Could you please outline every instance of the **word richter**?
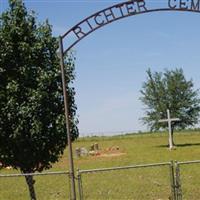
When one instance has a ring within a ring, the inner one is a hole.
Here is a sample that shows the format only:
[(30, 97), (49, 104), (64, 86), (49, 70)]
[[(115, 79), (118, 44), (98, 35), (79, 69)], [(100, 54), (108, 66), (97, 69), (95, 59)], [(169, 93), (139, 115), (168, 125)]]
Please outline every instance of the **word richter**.
[(118, 4), (103, 10), (94, 14), (82, 21), (72, 28), (72, 32), (76, 37), (77, 39), (81, 39), (90, 33), (104, 25), (105, 25), (121, 18), (127, 17), (132, 15), (159, 10), (176, 10), (197, 11), (195, 12), (200, 11), (200, 0), (168, 0), (168, 4), (166, 8), (149, 8), (144, 0), (131, 0), (133, 1), (129, 1), (122, 3)]

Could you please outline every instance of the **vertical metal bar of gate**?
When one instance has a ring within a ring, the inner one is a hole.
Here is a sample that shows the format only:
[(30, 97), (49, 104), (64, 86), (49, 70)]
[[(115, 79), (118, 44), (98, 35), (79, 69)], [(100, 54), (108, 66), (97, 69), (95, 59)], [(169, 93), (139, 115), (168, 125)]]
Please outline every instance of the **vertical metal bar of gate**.
[(176, 200), (182, 200), (182, 190), (181, 186), (180, 171), (180, 167), (178, 163), (179, 162), (175, 162), (175, 167), (176, 171), (175, 175), (176, 179), (175, 177), (176, 183)]
[(79, 196), (79, 200), (83, 200), (83, 195), (82, 182), (81, 172), (80, 172), (78, 168), (77, 173), (78, 187)]
[(176, 187), (175, 178), (174, 167), (174, 163), (172, 160), (169, 167), (170, 167), (170, 175), (171, 189), (171, 196), (173, 200), (177, 200), (176, 197)]

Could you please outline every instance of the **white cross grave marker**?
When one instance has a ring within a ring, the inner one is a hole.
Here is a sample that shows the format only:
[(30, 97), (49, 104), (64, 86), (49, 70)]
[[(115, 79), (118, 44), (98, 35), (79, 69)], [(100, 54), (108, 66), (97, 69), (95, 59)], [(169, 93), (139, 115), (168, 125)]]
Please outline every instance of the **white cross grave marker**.
[(167, 110), (167, 119), (163, 119), (158, 121), (159, 122), (168, 122), (169, 137), (169, 148), (172, 149), (173, 148), (172, 135), (172, 131), (171, 122), (176, 121), (180, 121), (180, 119), (178, 118), (170, 118), (170, 112), (168, 108)]

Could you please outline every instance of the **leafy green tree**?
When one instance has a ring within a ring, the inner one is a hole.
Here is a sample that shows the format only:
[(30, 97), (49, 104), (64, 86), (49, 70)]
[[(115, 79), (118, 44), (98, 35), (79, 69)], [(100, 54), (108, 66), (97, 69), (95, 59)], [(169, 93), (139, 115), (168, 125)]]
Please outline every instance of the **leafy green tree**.
[(198, 121), (199, 114), (200, 108), (200, 100), (198, 95), (199, 91), (194, 89), (192, 80), (186, 80), (182, 69), (169, 70), (165, 70), (163, 74), (158, 72), (152, 73), (149, 68), (147, 71), (147, 80), (143, 84), (141, 92), (142, 96), (140, 98), (142, 102), (146, 107), (146, 116), (141, 120), (150, 127), (151, 131), (155, 131), (161, 128), (165, 128), (168, 126), (167, 123), (159, 123), (158, 120), (167, 118), (166, 113), (167, 109), (169, 109), (172, 117), (180, 118), (182, 120), (179, 122), (173, 122), (172, 127), (172, 133), (175, 127), (183, 129), (184, 128), (195, 125)]
[[(21, 0), (9, 0), (9, 9), (1, 14), (0, 19), (0, 42), (1, 46), (0, 51), (0, 160), (2, 167), (11, 166), (16, 169), (18, 169), (23, 173), (32, 173), (36, 171), (40, 172), (45, 169), (49, 169), (53, 163), (57, 162), (63, 153), (67, 143), (67, 134), (65, 128), (65, 121), (61, 80), (61, 75), (58, 55), (57, 57), (58, 42), (56, 38), (52, 36), (52, 29), (48, 22), (41, 24), (37, 24), (35, 16), (33, 12), (28, 12), (24, 4)], [(69, 109), (71, 133), (72, 140), (76, 139), (78, 136), (75, 99), (74, 101), (75, 89), (71, 86), (67, 88), (69, 95)], [(71, 85), (75, 77), (74, 70), (74, 57), (72, 53), (65, 58), (66, 74), (66, 81)], [(26, 180), (31, 194), (31, 199), (35, 200), (36, 197), (33, 185), (34, 181), (32, 176), (26, 176)]]

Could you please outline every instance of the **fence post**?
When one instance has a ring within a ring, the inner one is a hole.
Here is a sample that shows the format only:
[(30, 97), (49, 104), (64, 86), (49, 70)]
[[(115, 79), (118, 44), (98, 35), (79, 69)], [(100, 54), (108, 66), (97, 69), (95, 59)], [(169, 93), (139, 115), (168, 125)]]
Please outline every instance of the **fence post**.
[(176, 189), (175, 178), (174, 167), (174, 163), (172, 160), (170, 163), (170, 175), (171, 189), (171, 194), (172, 200), (177, 200), (176, 197)]
[(71, 176), (69, 172), (68, 176), (69, 186), (69, 200), (73, 199), (72, 198), (71, 189), (71, 184), (70, 179), (71, 181)]
[(81, 174), (78, 168), (77, 172), (78, 186), (79, 196), (79, 200), (83, 200), (83, 194), (82, 183), (82, 179)]
[(182, 200), (182, 190), (181, 186), (180, 173), (180, 167), (177, 161), (175, 161), (176, 175), (176, 189), (177, 187), (176, 194), (177, 200)]

